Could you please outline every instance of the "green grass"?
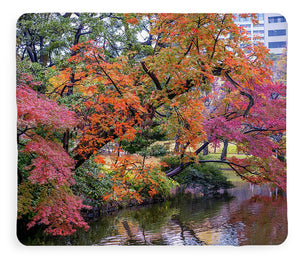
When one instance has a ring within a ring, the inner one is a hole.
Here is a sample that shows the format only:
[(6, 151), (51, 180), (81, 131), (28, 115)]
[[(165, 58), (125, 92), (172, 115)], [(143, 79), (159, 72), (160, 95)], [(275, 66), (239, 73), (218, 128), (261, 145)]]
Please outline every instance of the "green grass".
[[(209, 153), (208, 155), (204, 155), (204, 157), (202, 154), (202, 157), (206, 160), (220, 160), (221, 154), (215, 153)], [(242, 159), (247, 157), (247, 155), (243, 154), (227, 154), (227, 158), (230, 159), (231, 157), (235, 157), (239, 159)]]
[[(222, 143), (217, 147), (216, 148), (213, 144), (209, 144), (208, 151), (209, 149), (209, 153), (215, 153), (220, 154), (222, 153), (223, 145)], [(231, 143), (228, 144), (227, 153), (230, 154), (238, 154), (237, 147), (235, 144)]]
[[(233, 183), (237, 183), (244, 182), (230, 167), (228, 164), (224, 163), (212, 163), (216, 166), (222, 170), (223, 174), (227, 179)], [(203, 160), (220, 160), (220, 158), (221, 154), (215, 153), (217, 154), (212, 153), (208, 153), (210, 154), (203, 156), (202, 154)], [(246, 156), (248, 155), (240, 154), (227, 154), (227, 157), (228, 159), (234, 156), (235, 157), (240, 159), (248, 157)]]
[[(243, 182), (243, 180), (238, 176), (232, 170), (228, 164), (224, 163), (212, 163), (220, 169), (221, 169), (223, 173), (228, 179), (229, 180), (233, 182)], [(221, 155), (223, 147), (223, 143), (222, 145), (221, 143), (219, 147), (214, 147), (214, 145), (210, 143), (208, 148), (209, 152), (208, 155), (204, 155), (200, 153), (204, 161), (205, 160), (220, 160)], [(238, 154), (237, 147), (235, 144), (231, 143), (228, 144), (227, 155), (227, 159), (231, 159), (229, 158), (234, 157), (241, 159), (248, 157), (244, 154)], [(168, 150), (172, 153), (174, 150), (175, 145), (175, 141), (171, 140), (167, 141), (159, 141), (154, 144), (156, 144), (165, 145)], [(201, 145), (202, 144), (197, 145), (200, 147)]]
[(225, 170), (222, 171), (224, 176), (230, 181), (234, 184), (234, 183), (238, 183), (245, 182), (245, 180), (242, 180), (240, 176), (239, 176), (233, 171), (225, 171), (227, 170), (223, 171)]
[[(167, 149), (171, 152), (175, 151), (174, 150), (175, 145), (175, 141), (173, 140), (170, 140), (166, 141), (158, 141), (151, 145), (159, 144), (160, 145), (165, 145)], [(216, 147), (215, 148), (213, 144), (209, 144), (208, 148), (209, 152), (209, 154), (218, 154), (220, 155), (222, 153), (223, 145), (222, 143), (220, 146)], [(233, 154), (239, 156), (236, 145), (232, 143), (229, 143), (228, 145), (227, 154), (229, 155)], [(190, 152), (191, 150), (192, 152), (192, 148), (188, 148)], [(200, 147), (202, 144), (197, 145)]]

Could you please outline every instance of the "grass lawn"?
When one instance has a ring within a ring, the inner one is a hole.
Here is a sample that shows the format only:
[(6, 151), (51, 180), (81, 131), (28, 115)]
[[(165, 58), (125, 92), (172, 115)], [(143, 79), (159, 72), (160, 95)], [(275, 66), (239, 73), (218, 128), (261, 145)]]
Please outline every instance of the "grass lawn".
[(241, 183), (246, 181), (244, 180), (242, 180), (241, 177), (240, 177), (233, 171), (223, 171), (223, 175), (230, 181), (234, 184), (235, 183)]

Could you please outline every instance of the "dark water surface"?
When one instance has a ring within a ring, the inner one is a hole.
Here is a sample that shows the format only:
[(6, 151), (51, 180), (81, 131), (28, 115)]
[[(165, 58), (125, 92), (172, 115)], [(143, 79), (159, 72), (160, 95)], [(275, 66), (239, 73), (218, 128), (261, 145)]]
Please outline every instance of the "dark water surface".
[(206, 199), (188, 195), (178, 195), (173, 200), (151, 205), (122, 210), (111, 215), (104, 216), (97, 220), (90, 223), (90, 228), (88, 232), (80, 231), (71, 236), (57, 238), (49, 237), (39, 232), (29, 237), (22, 239), (22, 243), (29, 245), (125, 245), (254, 245), (281, 244), (287, 236), (287, 221), (286, 198), (278, 195), (270, 194), (270, 188), (255, 186), (242, 182), (235, 182), (235, 187), (217, 198)]

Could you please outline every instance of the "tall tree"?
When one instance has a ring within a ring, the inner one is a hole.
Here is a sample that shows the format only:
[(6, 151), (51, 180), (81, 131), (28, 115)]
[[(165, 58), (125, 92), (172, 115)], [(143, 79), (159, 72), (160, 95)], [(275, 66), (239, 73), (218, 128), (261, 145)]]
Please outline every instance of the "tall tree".
[[(100, 148), (112, 141), (119, 143), (116, 159), (109, 166), (115, 171), (113, 192), (104, 197), (117, 199), (128, 196), (139, 201), (141, 197), (138, 191), (133, 191), (130, 186), (130, 178), (142, 183), (151, 183), (150, 196), (156, 194), (165, 175), (171, 177), (179, 173), (188, 165), (198, 161), (197, 155), (207, 147), (209, 143), (218, 143), (221, 139), (237, 143), (239, 149), (250, 156), (243, 160), (235, 158), (229, 160), (224, 157), (218, 162), (227, 163), (242, 178), (255, 183), (270, 182), (285, 190), (285, 86), (272, 83), (270, 71), (271, 62), (267, 57), (268, 49), (260, 44), (253, 46), (245, 30), (234, 23), (234, 16), (230, 14), (48, 14), (49, 26), (44, 37), (40, 28), (33, 30), (36, 19), (46, 18), (37, 14), (24, 17), (19, 21), (20, 43), (18, 50), (24, 60), (27, 54), (32, 63), (45, 64), (37, 50), (49, 48), (51, 61), (57, 60), (52, 72), (44, 67), (39, 67), (47, 71), (45, 83), (37, 84), (31, 88), (42, 92), (56, 104), (57, 115), (46, 116), (61, 123), (59, 115), (67, 121), (76, 116), (76, 124), (66, 124), (60, 129), (60, 123), (53, 125), (49, 122), (41, 121), (38, 128), (34, 127), (28, 132), (29, 125), (20, 127), (20, 138), (30, 133), (31, 137), (38, 136), (46, 142), (38, 141), (41, 145), (49, 143), (49, 149), (43, 148), (47, 155), (52, 149), (64, 155), (67, 168), (79, 168), (88, 160), (92, 159), (101, 165), (105, 162), (99, 152)], [(136, 137), (145, 135), (155, 124), (163, 127), (169, 138), (176, 139), (178, 145), (176, 151), (181, 161), (180, 166), (165, 173), (151, 164), (147, 165), (136, 156), (122, 154), (122, 141), (134, 142)], [(38, 169), (38, 161), (45, 156), (30, 140), (23, 151), (32, 154), (35, 158), (27, 172), (22, 172), (22, 183), (34, 183), (41, 179), (43, 175)], [(56, 41), (46, 34), (51, 31), (50, 21), (57, 23), (66, 30), (61, 32), (61, 40), (65, 43), (54, 49), (50, 49), (51, 43)], [(19, 114), (19, 123), (40, 116), (29, 108), (27, 115)], [(63, 138), (60, 134), (60, 142), (64, 149), (52, 145), (52, 136), (59, 136), (55, 131), (64, 131)], [(41, 214), (45, 211), (58, 216), (54, 208), (41, 207), (33, 209)], [(48, 173), (50, 179), (54, 178), (55, 160), (49, 157), (47, 163), (53, 166)], [(43, 222), (40, 217), (34, 217), (32, 224), (40, 221), (49, 225), (54, 224), (55, 218), (48, 218)], [(70, 113), (67, 117), (55, 102), (65, 105)], [(43, 45), (38, 41), (39, 37), (32, 38), (27, 29), (34, 35), (43, 35)], [(86, 227), (78, 218), (68, 222)], [(70, 179), (68, 172), (60, 183), (68, 186), (64, 178)], [(24, 100), (19, 98), (18, 106), (22, 107)], [(83, 206), (79, 202), (74, 207), (78, 209)], [(60, 190), (58, 186), (54, 186), (53, 191)], [(64, 50), (65, 46), (70, 47), (69, 51)], [(59, 222), (63, 231), (64, 223)], [(255, 23), (255, 15), (250, 15)], [(189, 152), (191, 147), (196, 152)], [(72, 145), (68, 144), (72, 137)], [(62, 234), (70, 234), (69, 230)], [(208, 162), (203, 159), (200, 163)], [(26, 199), (23, 204), (28, 205)], [(33, 51), (35, 46), (36, 56)]]

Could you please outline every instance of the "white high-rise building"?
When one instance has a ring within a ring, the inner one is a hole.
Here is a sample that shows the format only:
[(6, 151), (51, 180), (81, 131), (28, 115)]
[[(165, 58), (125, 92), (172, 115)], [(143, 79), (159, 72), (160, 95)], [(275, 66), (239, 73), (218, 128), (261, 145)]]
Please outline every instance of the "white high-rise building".
[(259, 24), (255, 25), (252, 23), (250, 18), (241, 18), (238, 14), (235, 23), (245, 28), (249, 34), (253, 43), (259, 41), (263, 42), (266, 47), (270, 49), (270, 53), (277, 54), (281, 54), (283, 50), (287, 47), (287, 23), (285, 17), (280, 14), (263, 13), (265, 14), (258, 14), (258, 18)]

